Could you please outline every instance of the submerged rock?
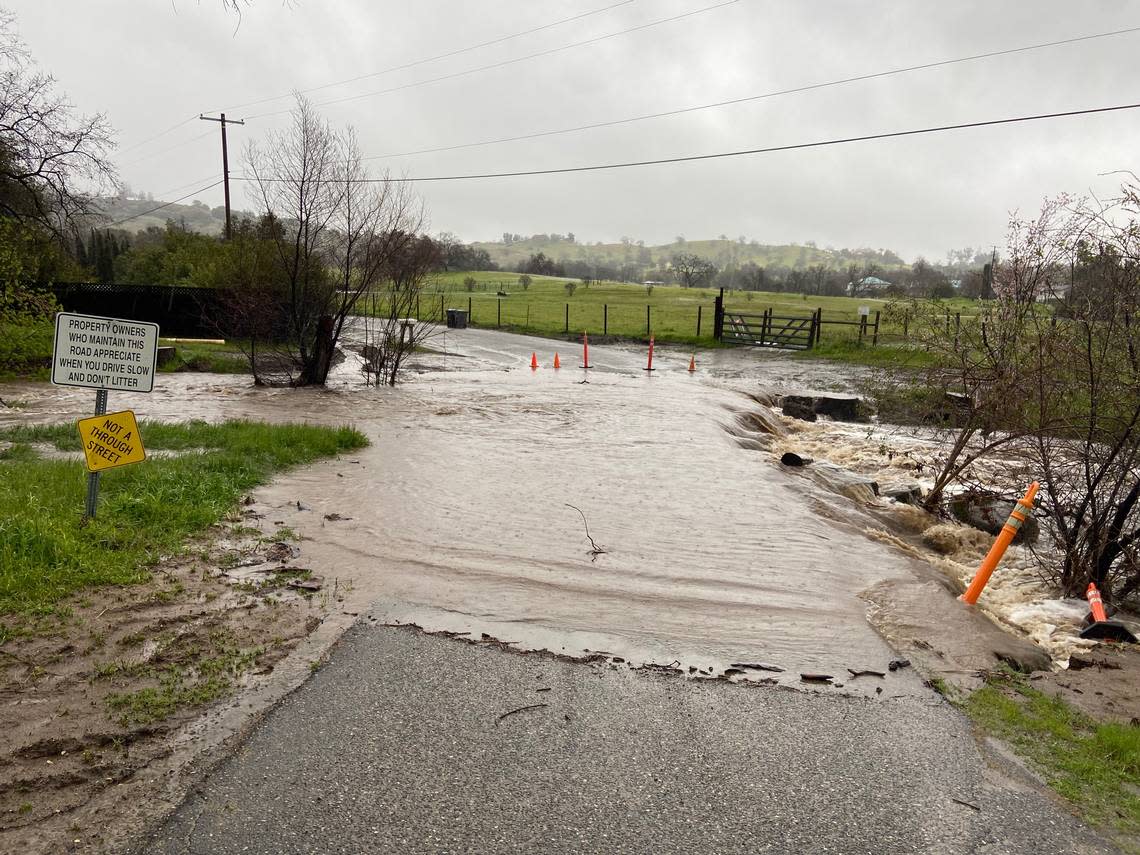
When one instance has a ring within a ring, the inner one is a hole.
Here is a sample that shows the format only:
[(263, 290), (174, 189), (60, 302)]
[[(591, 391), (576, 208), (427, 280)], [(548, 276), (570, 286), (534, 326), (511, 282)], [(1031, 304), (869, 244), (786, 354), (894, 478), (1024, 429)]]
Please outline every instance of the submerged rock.
[(863, 402), (858, 397), (850, 396), (822, 396), (814, 398), (814, 410), (817, 415), (824, 415), (834, 420), (849, 422), (867, 421), (867, 416)]
[(812, 397), (789, 395), (782, 398), (781, 409), (784, 415), (806, 421), (813, 422), (817, 420)]
[[(1014, 506), (1015, 502), (997, 495), (973, 491), (960, 494), (949, 499), (948, 508), (953, 517), (966, 524), (993, 535), (1000, 532)], [(1031, 515), (1022, 526), (1012, 541), (1016, 544), (1026, 543), (1031, 544), (1037, 541), (1040, 530), (1039, 524)]]
[(793, 467), (800, 467), (813, 463), (812, 459), (804, 457), (794, 452), (786, 452), (781, 456), (780, 461), (783, 465)]
[(823, 396), (787, 395), (782, 398), (781, 405), (782, 412), (787, 416), (808, 421), (816, 421), (818, 416), (825, 416), (835, 421), (854, 422), (867, 421), (868, 415), (866, 406), (859, 397), (851, 396)]
[(811, 467), (805, 469), (818, 483), (835, 492), (857, 501), (871, 502), (879, 492), (878, 483), (869, 477), (852, 472), (834, 464), (822, 461), (813, 463)]
[(883, 497), (892, 499), (900, 503), (917, 506), (921, 502), (922, 494), (921, 486), (913, 483), (909, 484), (895, 484), (880, 488), (879, 495)]

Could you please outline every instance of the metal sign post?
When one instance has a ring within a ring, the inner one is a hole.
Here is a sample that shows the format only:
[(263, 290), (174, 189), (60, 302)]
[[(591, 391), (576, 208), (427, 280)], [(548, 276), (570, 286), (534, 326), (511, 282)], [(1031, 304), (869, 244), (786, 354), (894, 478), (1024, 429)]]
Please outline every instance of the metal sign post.
[[(88, 476), (85, 512), (85, 517), (91, 519), (95, 518), (98, 498), (98, 490), (101, 473), (97, 471), (89, 471)], [(96, 391), (95, 415), (102, 415), (107, 412), (108, 392), (104, 388)]]
[[(146, 322), (61, 312), (56, 315), (51, 378), (52, 384), (96, 389), (95, 416), (107, 413), (108, 389), (151, 393), (157, 368), (158, 324)], [(100, 476), (99, 471), (89, 471), (85, 509), (86, 518), (95, 518)]]

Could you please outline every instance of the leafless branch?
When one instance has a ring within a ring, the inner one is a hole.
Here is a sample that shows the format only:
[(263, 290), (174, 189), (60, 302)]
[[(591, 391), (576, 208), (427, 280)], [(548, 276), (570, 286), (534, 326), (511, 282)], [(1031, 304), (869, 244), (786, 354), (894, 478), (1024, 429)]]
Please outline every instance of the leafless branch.
[(595, 557), (601, 554), (606, 554), (608, 551), (598, 546), (592, 537), (589, 532), (587, 519), (583, 511), (578, 507), (568, 503), (565, 503), (567, 507), (570, 507), (578, 512), (582, 518), (585, 529), (585, 533), (587, 538), (591, 544), (591, 549), (588, 554)]

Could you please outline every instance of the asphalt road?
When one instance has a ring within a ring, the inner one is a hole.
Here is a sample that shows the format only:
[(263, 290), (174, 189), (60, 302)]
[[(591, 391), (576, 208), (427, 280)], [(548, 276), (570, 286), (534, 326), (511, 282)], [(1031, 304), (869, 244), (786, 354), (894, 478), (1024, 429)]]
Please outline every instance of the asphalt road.
[[(966, 720), (937, 696), (891, 698), (889, 678), (883, 695), (873, 700), (706, 682), (511, 653), (363, 622), (346, 635), (316, 676), (269, 714), (232, 758), (222, 763), (140, 851), (165, 853), (562, 852), (729, 853), (1085, 853), (1114, 851), (1026, 780), (1007, 776), (977, 746)], [(500, 718), (504, 713), (535, 703), (545, 705)]]

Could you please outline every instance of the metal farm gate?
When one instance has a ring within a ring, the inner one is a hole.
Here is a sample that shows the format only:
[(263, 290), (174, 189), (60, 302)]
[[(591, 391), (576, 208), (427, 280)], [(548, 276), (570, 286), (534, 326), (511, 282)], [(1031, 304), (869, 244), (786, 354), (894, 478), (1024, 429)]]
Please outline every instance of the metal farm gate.
[(716, 338), (725, 344), (764, 347), (793, 350), (810, 350), (817, 340), (820, 320), (818, 310), (807, 316), (775, 316), (772, 309), (767, 309), (761, 314), (749, 314), (724, 312), (722, 300), (718, 297), (715, 327)]

